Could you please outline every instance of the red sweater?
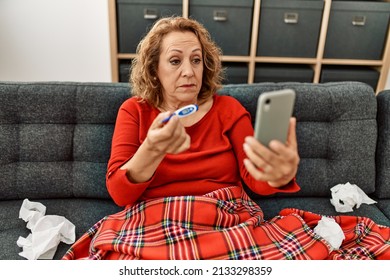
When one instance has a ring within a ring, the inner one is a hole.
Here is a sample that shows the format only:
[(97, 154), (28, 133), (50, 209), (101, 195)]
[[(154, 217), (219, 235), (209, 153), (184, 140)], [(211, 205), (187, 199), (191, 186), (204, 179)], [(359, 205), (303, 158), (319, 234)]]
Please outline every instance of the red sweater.
[(245, 156), (243, 149), (244, 138), (249, 135), (253, 135), (253, 129), (249, 113), (234, 97), (214, 95), (214, 101), (212, 109), (197, 123), (185, 129), (191, 138), (191, 145), (188, 151), (175, 155), (167, 154), (149, 181), (142, 183), (131, 183), (126, 176), (126, 171), (118, 169), (132, 157), (146, 137), (149, 127), (160, 111), (145, 102), (139, 102), (137, 98), (133, 97), (125, 101), (120, 108), (118, 114), (112, 141), (111, 155), (108, 165), (106, 180), (108, 190), (115, 203), (122, 206), (131, 205), (138, 201), (153, 198), (183, 195), (202, 195), (220, 188), (241, 185), (241, 178), (250, 189), (259, 194), (267, 195), (279, 192), (293, 192), (298, 191), (299, 187), (294, 180), (283, 188), (274, 188), (262, 181), (256, 181), (247, 171), (243, 163)]

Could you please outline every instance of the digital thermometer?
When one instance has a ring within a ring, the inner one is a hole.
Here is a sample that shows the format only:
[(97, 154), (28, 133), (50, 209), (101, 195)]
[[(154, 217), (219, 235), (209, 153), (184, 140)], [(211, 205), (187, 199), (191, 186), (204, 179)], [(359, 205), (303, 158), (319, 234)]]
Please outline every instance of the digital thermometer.
[(171, 117), (175, 115), (181, 118), (188, 116), (194, 113), (198, 110), (198, 106), (194, 104), (190, 104), (192, 105), (188, 105), (181, 108), (172, 113), (171, 115), (166, 118), (162, 120), (162, 123), (167, 123), (170, 119)]

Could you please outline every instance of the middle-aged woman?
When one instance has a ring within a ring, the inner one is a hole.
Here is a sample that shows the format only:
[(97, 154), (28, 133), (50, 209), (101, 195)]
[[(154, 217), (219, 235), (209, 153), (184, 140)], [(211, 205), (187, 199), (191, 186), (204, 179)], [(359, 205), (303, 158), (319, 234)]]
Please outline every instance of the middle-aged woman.
[[(179, 17), (160, 19), (139, 44), (131, 73), (132, 97), (125, 101), (118, 112), (107, 173), (107, 188), (113, 200), (126, 209), (101, 220), (73, 245), (64, 258), (69, 259), (84, 258), (101, 259), (326, 259), (332, 249), (328, 242), (314, 233), (298, 212), (291, 211), (270, 221), (264, 222), (261, 208), (252, 201), (245, 193), (242, 182), (257, 194), (266, 195), (282, 192), (294, 192), (300, 189), (295, 180), (299, 160), (295, 130), (295, 118), (291, 119), (287, 143), (273, 141), (268, 148), (259, 143), (254, 137), (249, 113), (234, 98), (215, 94), (221, 86), (221, 53), (204, 27), (196, 21)], [(199, 109), (195, 113), (184, 118), (173, 117), (164, 122), (176, 109), (190, 104), (196, 104)], [(313, 220), (320, 218), (313, 214)]]

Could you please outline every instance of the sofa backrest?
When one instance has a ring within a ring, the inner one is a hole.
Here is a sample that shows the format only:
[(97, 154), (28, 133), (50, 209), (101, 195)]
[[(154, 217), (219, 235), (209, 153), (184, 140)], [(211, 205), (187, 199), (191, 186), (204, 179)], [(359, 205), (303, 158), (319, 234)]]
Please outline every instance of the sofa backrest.
[(386, 90), (377, 95), (378, 109), (377, 119), (378, 125), (378, 139), (376, 155), (377, 176), (376, 177), (376, 196), (380, 198), (390, 198), (390, 90)]
[(338, 184), (344, 184), (348, 182), (358, 185), (365, 193), (372, 193), (375, 189), (375, 155), (377, 136), (377, 126), (376, 121), (377, 107), (375, 94), (371, 88), (363, 83), (353, 82), (338, 82), (340, 83), (317, 84), (293, 83), (268, 83), (245, 85), (227, 85), (219, 92), (236, 97), (250, 112), (254, 121), (256, 112), (257, 98), (263, 92), (289, 88), (296, 90), (296, 101), (293, 115), (297, 118), (297, 130), (298, 148), (301, 160), (297, 176), (297, 180), (302, 190), (294, 194), (278, 194), (282, 196), (321, 196), (330, 197), (330, 188)]
[(81, 197), (109, 198), (105, 185), (105, 173), (110, 151), (111, 138), (117, 112), (120, 105), (129, 95), (128, 85), (122, 84), (111, 84), (55, 83), (0, 83), (0, 199), (25, 199)]
[[(0, 83), (0, 199), (24, 199), (81, 197), (110, 199), (105, 184), (105, 174), (110, 152), (112, 134), (118, 108), (131, 95), (127, 84), (54, 82), (48, 83)], [(350, 182), (358, 185), (367, 193), (372, 193), (375, 188), (375, 150), (377, 138), (377, 126), (376, 121), (377, 107), (375, 95), (371, 87), (361, 83), (346, 82), (329, 84), (267, 83), (247, 85), (227, 85), (218, 92), (233, 96), (241, 102), (251, 114), (254, 121), (258, 94), (263, 92), (286, 88), (293, 88), (297, 94), (294, 114), (298, 121), (297, 127), (298, 145), (301, 160), (297, 179), (303, 190), (293, 195), (310, 196), (330, 196), (329, 189), (336, 184)]]

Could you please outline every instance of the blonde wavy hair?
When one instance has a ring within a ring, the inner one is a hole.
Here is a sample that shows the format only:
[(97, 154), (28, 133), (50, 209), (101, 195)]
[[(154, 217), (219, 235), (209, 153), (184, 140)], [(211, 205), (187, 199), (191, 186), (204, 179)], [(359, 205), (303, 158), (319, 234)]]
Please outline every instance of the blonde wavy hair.
[(215, 44), (210, 35), (203, 25), (195, 20), (176, 16), (172, 17), (162, 18), (158, 20), (144, 38), (140, 42), (137, 48), (137, 56), (132, 60), (130, 82), (132, 89), (132, 94), (141, 98), (156, 107), (160, 107), (164, 101), (162, 94), (162, 87), (158, 79), (156, 79), (161, 47), (164, 36), (171, 32), (178, 31), (190, 31), (196, 35), (202, 47), (203, 63), (204, 68), (202, 86), (198, 95), (198, 103), (201, 104), (211, 97), (221, 86), (223, 75), (220, 57), (222, 53), (220, 48)]

